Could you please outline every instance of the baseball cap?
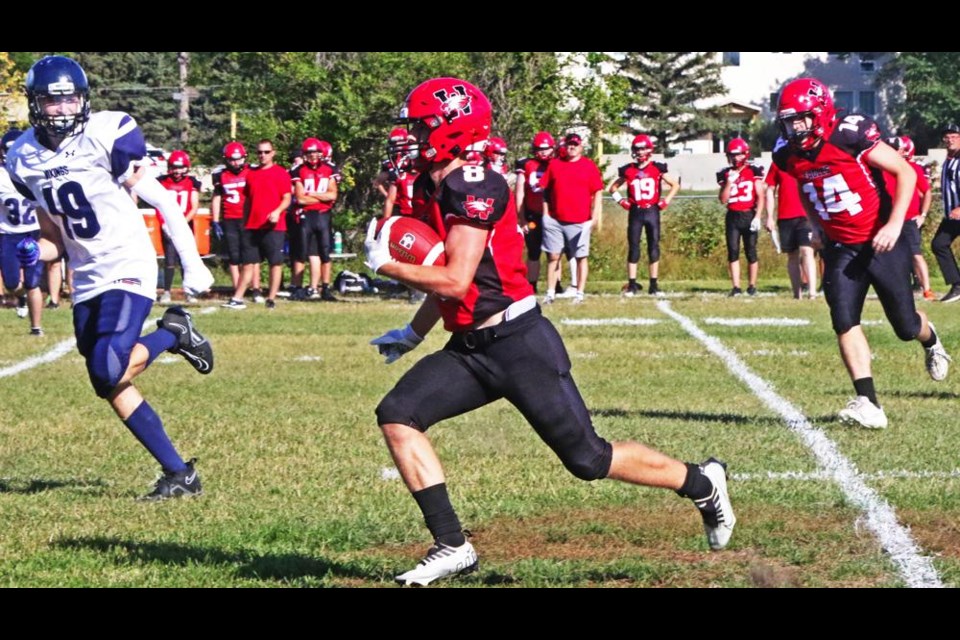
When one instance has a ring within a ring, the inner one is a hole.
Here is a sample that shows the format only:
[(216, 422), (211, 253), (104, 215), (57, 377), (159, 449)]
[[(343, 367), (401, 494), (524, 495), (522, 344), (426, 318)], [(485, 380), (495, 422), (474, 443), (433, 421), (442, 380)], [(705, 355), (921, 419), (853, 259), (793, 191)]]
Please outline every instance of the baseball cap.
[(580, 135), (575, 133), (571, 133), (566, 136), (564, 140), (564, 145), (582, 145), (582, 139)]
[(960, 133), (960, 125), (954, 122), (951, 122), (944, 126), (941, 132), (941, 135), (945, 135), (949, 133)]

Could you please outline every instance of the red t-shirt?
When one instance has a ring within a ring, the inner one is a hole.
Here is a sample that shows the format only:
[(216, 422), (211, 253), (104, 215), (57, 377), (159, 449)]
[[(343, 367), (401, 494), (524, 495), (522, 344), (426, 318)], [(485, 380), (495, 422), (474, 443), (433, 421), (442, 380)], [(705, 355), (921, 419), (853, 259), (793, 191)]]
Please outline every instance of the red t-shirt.
[(592, 216), (593, 195), (604, 188), (601, 173), (593, 161), (581, 155), (577, 161), (561, 160), (551, 160), (541, 183), (548, 196), (549, 210), (551, 216), (560, 222), (567, 223), (581, 223), (589, 221)]
[[(730, 192), (726, 207), (730, 211), (743, 212), (756, 210), (759, 195), (757, 191), (756, 181), (763, 178), (764, 172), (762, 167), (752, 164), (745, 164), (734, 183), (735, 188)], [(723, 189), (727, 179), (727, 174), (733, 167), (726, 167), (717, 173), (717, 182)]]
[[(329, 163), (323, 162), (314, 167), (305, 162), (290, 170), (291, 183), (301, 182), (306, 193), (325, 193), (329, 186), (330, 182), (335, 180), (338, 172), (335, 166)], [(316, 211), (321, 213), (329, 211), (336, 201), (314, 203), (300, 206), (302, 212)]]
[(777, 212), (778, 220), (786, 220), (805, 217), (806, 213), (802, 202), (800, 198), (799, 185), (794, 177), (778, 168), (776, 164), (772, 164), (765, 180), (766, 185), (771, 188), (780, 187), (777, 196)]
[[(921, 205), (921, 194), (925, 194), (930, 189), (930, 185), (925, 173), (924, 168), (912, 161), (907, 161), (914, 170), (917, 175), (917, 183), (905, 216), (905, 220), (912, 220), (919, 217)], [(884, 179), (885, 187), (889, 195), (892, 202), (895, 197), (896, 189), (896, 180), (894, 175), (884, 171)]]
[(245, 195), (249, 200), (249, 214), (245, 225), (246, 229), (261, 229), (279, 231), (286, 231), (286, 217), (282, 211), (277, 224), (273, 226), (268, 220), (268, 215), (279, 206), (284, 195), (291, 192), (291, 182), (289, 172), (280, 165), (273, 165), (268, 168), (251, 168), (247, 176), (245, 191)]
[(242, 219), (245, 198), (244, 191), (249, 167), (245, 165), (237, 173), (228, 168), (226, 168), (213, 172), (212, 178), (214, 194), (221, 196), (221, 219)]
[[(167, 174), (157, 180), (166, 189), (172, 192), (175, 196), (181, 212), (185, 217), (190, 205), (191, 195), (195, 192), (199, 193), (201, 186), (199, 181), (194, 176), (185, 176), (179, 180), (175, 180), (172, 174)], [(160, 211), (156, 209), (156, 215), (160, 224), (163, 224), (163, 217)]]
[(484, 252), (467, 293), (462, 299), (440, 299), (439, 306), (446, 330), (454, 332), (467, 330), (473, 325), (505, 309), (513, 303), (533, 294), (533, 289), (526, 277), (527, 270), (523, 255), (525, 244), (524, 238), (518, 226), (515, 204), (505, 179), (497, 172), (489, 171), (478, 165), (469, 165), (458, 168), (446, 176), (433, 193), (428, 191), (433, 184), (425, 173), (417, 183), (417, 187), (427, 189), (431, 207), (430, 223), (444, 240), (453, 224), (467, 224), (486, 229), (488, 238)]
[(870, 241), (889, 216), (890, 200), (883, 187), (883, 172), (868, 165), (865, 160), (880, 140), (879, 128), (871, 118), (860, 115), (848, 115), (826, 133), (825, 140), (816, 148), (808, 152), (798, 152), (782, 140), (778, 141), (773, 154), (774, 161), (780, 168), (796, 177), (820, 217), (824, 232), (831, 241), (847, 244), (858, 244)]

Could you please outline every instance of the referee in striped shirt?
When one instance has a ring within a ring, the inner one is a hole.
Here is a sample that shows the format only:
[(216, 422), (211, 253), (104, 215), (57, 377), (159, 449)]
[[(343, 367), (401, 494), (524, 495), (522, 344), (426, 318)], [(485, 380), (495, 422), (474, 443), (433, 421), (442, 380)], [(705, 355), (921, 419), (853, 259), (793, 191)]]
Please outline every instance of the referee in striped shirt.
[(960, 233), (960, 125), (952, 123), (944, 127), (942, 134), (947, 150), (947, 156), (942, 167), (941, 180), (941, 188), (943, 200), (944, 217), (932, 241), (931, 247), (947, 284), (952, 286), (939, 302), (948, 303), (960, 300), (960, 270), (950, 245)]

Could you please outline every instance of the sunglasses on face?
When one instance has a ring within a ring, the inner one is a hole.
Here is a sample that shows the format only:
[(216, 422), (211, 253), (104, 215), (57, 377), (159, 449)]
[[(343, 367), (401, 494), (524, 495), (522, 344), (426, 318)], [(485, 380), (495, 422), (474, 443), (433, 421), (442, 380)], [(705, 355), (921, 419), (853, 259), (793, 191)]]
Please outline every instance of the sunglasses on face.
[(268, 155), (274, 152), (273, 150), (258, 150), (256, 151), (257, 155)]

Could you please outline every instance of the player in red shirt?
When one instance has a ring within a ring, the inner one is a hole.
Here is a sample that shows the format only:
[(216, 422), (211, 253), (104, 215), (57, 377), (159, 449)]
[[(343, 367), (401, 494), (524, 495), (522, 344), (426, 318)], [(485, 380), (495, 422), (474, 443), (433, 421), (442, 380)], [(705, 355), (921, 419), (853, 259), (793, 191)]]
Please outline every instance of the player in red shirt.
[[(330, 290), (332, 264), (331, 256), (332, 240), (332, 229), (331, 210), (337, 199), (339, 171), (331, 161), (332, 149), (330, 143), (314, 138), (307, 138), (302, 145), (304, 163), (290, 171), (296, 200), (301, 207), (301, 230), (303, 247), (310, 264), (310, 286), (306, 291), (307, 298), (337, 301)], [(319, 284), (322, 291), (316, 292)]]
[[(233, 288), (236, 289), (239, 279), (241, 260), (241, 239), (243, 223), (244, 192), (248, 170), (246, 149), (241, 143), (234, 141), (224, 145), (223, 152), (224, 168), (212, 172), (213, 193), (211, 205), (212, 221), (212, 230), (217, 240), (222, 240), (226, 246), (230, 274)], [(259, 274), (255, 274), (254, 288), (259, 288)]]
[[(868, 289), (872, 285), (896, 334), (902, 341), (919, 340), (926, 352), (926, 368), (933, 380), (943, 380), (948, 372), (950, 359), (924, 313), (916, 309), (910, 284), (911, 256), (906, 242), (900, 242), (905, 216), (916, 186), (916, 172), (896, 151), (880, 140), (879, 130), (874, 120), (858, 114), (839, 118), (829, 89), (818, 80), (805, 77), (786, 84), (781, 91), (777, 116), (782, 135), (774, 149), (773, 158), (778, 167), (796, 177), (818, 245), (823, 234), (825, 269), (823, 287), (843, 361), (853, 382), (856, 396), (839, 414), (840, 421), (870, 428), (886, 428), (888, 419), (879, 405), (872, 376), (870, 347), (861, 327), (861, 313)], [(896, 177), (896, 189), (892, 204), (884, 186), (883, 171)]]
[[(635, 161), (619, 168), (617, 177), (607, 187), (615, 202), (628, 211), (628, 282), (624, 289), (625, 295), (632, 296), (642, 291), (642, 286), (637, 283), (637, 271), (640, 254), (640, 240), (642, 232), (646, 230), (649, 271), (649, 293), (654, 296), (660, 293), (658, 281), (660, 250), (660, 215), (668, 206), (680, 188), (679, 182), (667, 172), (667, 163), (654, 162), (652, 157), (654, 148), (653, 140), (647, 134), (638, 134), (631, 144), (631, 151)], [(626, 183), (628, 194), (626, 198), (619, 194), (618, 189)], [(662, 195), (662, 185), (664, 181), (670, 189), (666, 196)]]
[(243, 264), (240, 281), (231, 300), (220, 306), (237, 310), (245, 308), (243, 296), (262, 260), (266, 259), (269, 265), (269, 292), (265, 302), (266, 309), (276, 308), (275, 299), (281, 285), (283, 262), (282, 252), (286, 229), (286, 212), (291, 202), (292, 188), (289, 172), (274, 162), (275, 151), (272, 141), (263, 138), (257, 145), (258, 166), (248, 171), (244, 195), (244, 226), (241, 255)]
[[(158, 180), (163, 187), (173, 193), (186, 221), (193, 227), (192, 221), (196, 214), (199, 204), (200, 182), (195, 177), (187, 175), (192, 165), (189, 156), (185, 151), (176, 150), (171, 153), (168, 161), (169, 173)], [(163, 292), (157, 302), (166, 303), (171, 303), (171, 288), (176, 264), (178, 263), (178, 255), (173, 242), (167, 233), (165, 227), (161, 225), (162, 233), (162, 242), (164, 254), (164, 276)], [(157, 221), (163, 225), (164, 221), (160, 211), (156, 210)], [(187, 302), (196, 302), (196, 298), (187, 293)]]
[[(921, 236), (920, 229), (924, 223), (932, 202), (933, 194), (924, 168), (913, 161), (915, 146), (912, 140), (906, 136), (888, 138), (887, 143), (893, 148), (907, 161), (917, 174), (916, 188), (906, 214), (903, 235), (912, 253), (914, 272), (920, 284), (924, 299), (931, 301), (936, 300), (937, 296), (930, 288), (929, 268), (921, 249)], [(895, 195), (896, 181), (892, 175), (885, 173), (884, 178), (887, 191), (892, 199)]]
[(516, 208), (521, 217), (521, 227), (525, 235), (527, 258), (528, 281), (535, 287), (539, 278), (542, 243), (543, 190), (541, 182), (550, 161), (554, 156), (556, 143), (552, 135), (542, 130), (533, 137), (531, 148), (532, 156), (518, 160), (515, 167), (516, 179), (514, 195)]
[[(800, 195), (796, 179), (773, 164), (770, 168), (765, 179), (767, 216), (766, 228), (772, 234), (777, 231), (781, 250), (788, 255), (787, 267), (794, 298), (800, 300), (803, 296), (804, 273), (810, 299), (816, 299), (817, 266), (811, 239), (812, 233)], [(774, 212), (775, 208), (777, 213), (776, 227), (774, 225)]]
[(739, 258), (741, 238), (748, 263), (748, 295), (755, 296), (758, 271), (757, 241), (764, 207), (763, 167), (749, 163), (750, 147), (743, 138), (734, 138), (728, 143), (726, 156), (730, 165), (717, 173), (717, 181), (720, 186), (719, 201), (728, 207), (725, 219), (725, 232), (729, 272), (732, 282), (731, 297), (742, 295)]
[(485, 144), (492, 124), (491, 105), (484, 94), (471, 83), (453, 78), (434, 78), (419, 85), (408, 96), (400, 115), (419, 143), (418, 158), (431, 199), (432, 225), (445, 241), (446, 265), (424, 266), (391, 261), (387, 235), (376, 236), (376, 220), (371, 222), (365, 244), (368, 266), (376, 272), (430, 293), (410, 324), (373, 340), (389, 364), (418, 345), (440, 317), (452, 335), (444, 348), (419, 360), (377, 406), (377, 419), (397, 468), (421, 510), (435, 542), (423, 560), (413, 569), (395, 577), (400, 583), (425, 585), (437, 579), (477, 569), (477, 553), (465, 537), (448, 495), (443, 468), (425, 433), (433, 424), (504, 398), (516, 406), (572, 473), (585, 481), (608, 477), (636, 484), (674, 489), (693, 500), (701, 510), (710, 546), (718, 550), (728, 543), (735, 521), (727, 493), (724, 464), (711, 458), (700, 465), (682, 463), (635, 442), (608, 443), (595, 432), (586, 406), (570, 374), (571, 363), (559, 334), (541, 312), (526, 276), (522, 257), (523, 239), (518, 227), (515, 206), (504, 177), (481, 166), (468, 164), (465, 156)]

